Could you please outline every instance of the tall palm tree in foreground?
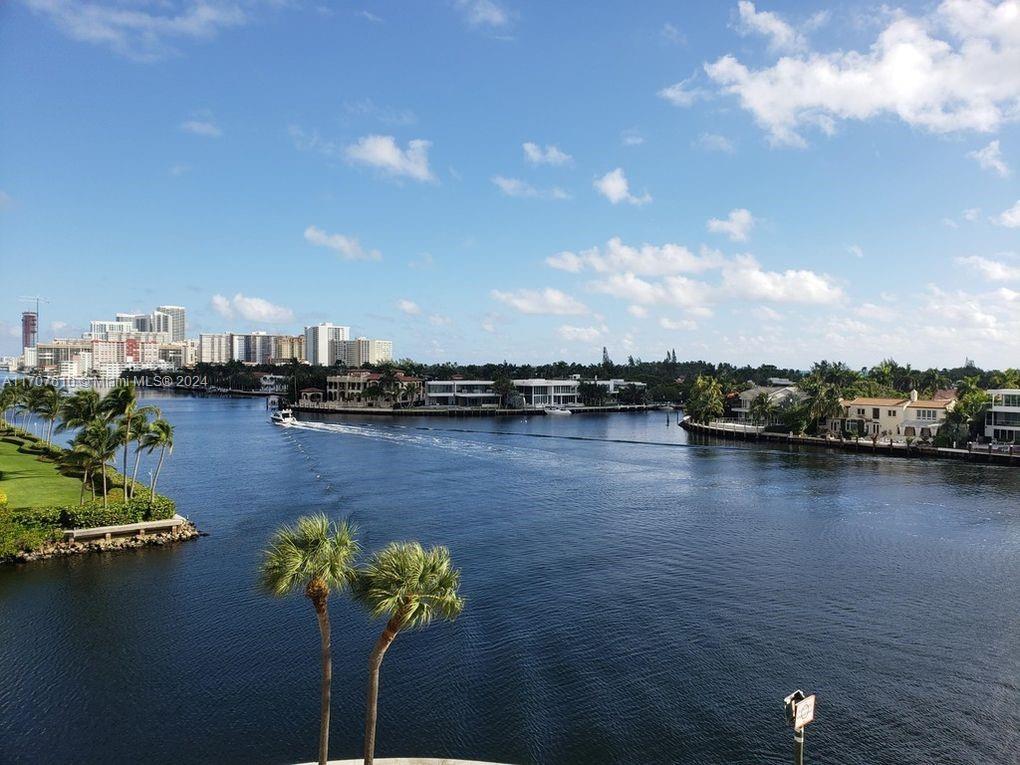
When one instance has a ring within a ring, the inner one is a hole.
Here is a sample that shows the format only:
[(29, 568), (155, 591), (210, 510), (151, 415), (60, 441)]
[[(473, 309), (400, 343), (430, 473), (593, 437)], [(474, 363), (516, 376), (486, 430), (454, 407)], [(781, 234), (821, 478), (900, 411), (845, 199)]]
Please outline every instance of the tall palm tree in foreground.
[(116, 431), (106, 422), (100, 419), (96, 419), (86, 426), (76, 437), (72, 446), (73, 450), (83, 453), (86, 457), (88, 463), (99, 468), (102, 475), (104, 509), (108, 505), (107, 463), (113, 459), (119, 446), (119, 439)]
[(353, 587), (353, 595), (374, 617), (387, 616), (388, 621), (370, 656), (365, 728), (364, 751), (364, 765), (373, 765), (374, 755), (380, 668), (386, 651), (402, 630), (427, 627), (435, 617), (453, 621), (461, 612), (464, 604), (458, 593), (460, 571), (453, 568), (448, 548), (436, 547), (426, 550), (417, 542), (393, 543), (374, 555), (367, 565), (359, 571)]
[(331, 676), (332, 672), (328, 599), (331, 592), (339, 592), (349, 587), (355, 575), (354, 560), (359, 550), (353, 526), (346, 521), (330, 522), (324, 514), (298, 518), (294, 526), (285, 526), (278, 530), (264, 554), (260, 577), (262, 587), (273, 596), (282, 597), (301, 588), (311, 601), (316, 613), (320, 629), (322, 671), (319, 745), (318, 758), (319, 765), (326, 765), (328, 757)]
[(156, 406), (139, 406), (136, 388), (133, 384), (116, 386), (102, 400), (101, 408), (112, 417), (119, 417), (121, 427), (120, 434), (123, 445), (123, 468), (122, 473), (125, 478), (125, 502), (130, 496), (130, 490), (127, 484), (128, 466), (128, 454), (129, 446), (139, 425), (140, 421), (144, 420), (150, 415), (158, 417), (162, 413)]
[(63, 390), (52, 385), (47, 385), (40, 388), (36, 405), (36, 411), (47, 424), (46, 435), (46, 441), (48, 445), (52, 443), (52, 434), (56, 420), (60, 417), (63, 410), (64, 395)]

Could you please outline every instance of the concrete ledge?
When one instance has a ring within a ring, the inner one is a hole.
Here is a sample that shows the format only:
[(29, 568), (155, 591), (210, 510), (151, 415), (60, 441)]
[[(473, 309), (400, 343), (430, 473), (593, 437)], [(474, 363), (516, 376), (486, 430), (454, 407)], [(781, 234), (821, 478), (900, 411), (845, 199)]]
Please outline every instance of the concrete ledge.
[(76, 541), (86, 539), (104, 538), (108, 540), (114, 537), (133, 536), (144, 536), (148, 533), (156, 533), (168, 531), (172, 531), (185, 523), (185, 519), (177, 513), (172, 519), (80, 529), (63, 529), (63, 537), (65, 541)]
[[(481, 761), (472, 761), (442, 758), (375, 758), (375, 762), (379, 765), (502, 765), (498, 763), (489, 763)], [(331, 760), (328, 765), (363, 765), (363, 758), (344, 760)], [(317, 765), (315, 762), (309, 762), (302, 765)]]

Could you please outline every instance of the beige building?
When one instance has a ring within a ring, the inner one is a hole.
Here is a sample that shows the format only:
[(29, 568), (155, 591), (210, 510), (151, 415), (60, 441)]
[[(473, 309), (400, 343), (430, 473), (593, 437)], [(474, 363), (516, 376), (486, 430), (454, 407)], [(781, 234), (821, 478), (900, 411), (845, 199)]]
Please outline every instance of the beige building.
[(908, 398), (884, 398), (862, 397), (843, 402), (845, 416), (837, 420), (830, 420), (830, 429), (868, 437), (893, 438), (899, 440), (909, 438), (928, 439), (934, 437), (955, 405), (955, 399), (922, 400), (915, 389)]
[(365, 397), (366, 390), (382, 388), (385, 384), (383, 375), (378, 372), (361, 369), (354, 369), (339, 375), (328, 376), (325, 401), (345, 406), (391, 406), (395, 404), (414, 404), (422, 398), (423, 386), (422, 380), (399, 371), (395, 372), (391, 388), (382, 395)]

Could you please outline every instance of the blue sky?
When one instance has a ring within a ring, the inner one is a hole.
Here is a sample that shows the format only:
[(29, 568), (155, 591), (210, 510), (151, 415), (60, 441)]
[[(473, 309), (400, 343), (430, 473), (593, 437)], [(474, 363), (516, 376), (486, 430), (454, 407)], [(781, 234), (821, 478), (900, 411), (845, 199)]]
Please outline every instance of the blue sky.
[(605, 344), (614, 357), (660, 358), (672, 347), (679, 357), (803, 366), (824, 356), (863, 366), (890, 355), (916, 366), (960, 364), (966, 355), (986, 366), (1018, 365), (1020, 356), (1020, 3), (961, 0), (911, 5), (768, 3), (558, 3), (481, 0), (422, 2), (16, 0), (0, 7), (0, 353), (18, 353), (19, 295), (44, 294), (43, 336), (78, 334), (93, 319), (164, 303), (188, 306), (191, 332), (227, 330), (295, 331), (319, 320), (352, 325), (357, 334), (394, 339), (396, 354), (423, 360), (596, 360)]

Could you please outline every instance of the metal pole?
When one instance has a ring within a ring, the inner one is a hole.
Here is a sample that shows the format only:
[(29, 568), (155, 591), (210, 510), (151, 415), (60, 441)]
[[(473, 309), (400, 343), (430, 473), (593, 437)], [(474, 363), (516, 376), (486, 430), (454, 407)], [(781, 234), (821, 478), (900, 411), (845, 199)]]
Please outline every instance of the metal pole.
[(804, 728), (800, 730), (795, 730), (794, 737), (794, 765), (803, 765), (804, 759)]

